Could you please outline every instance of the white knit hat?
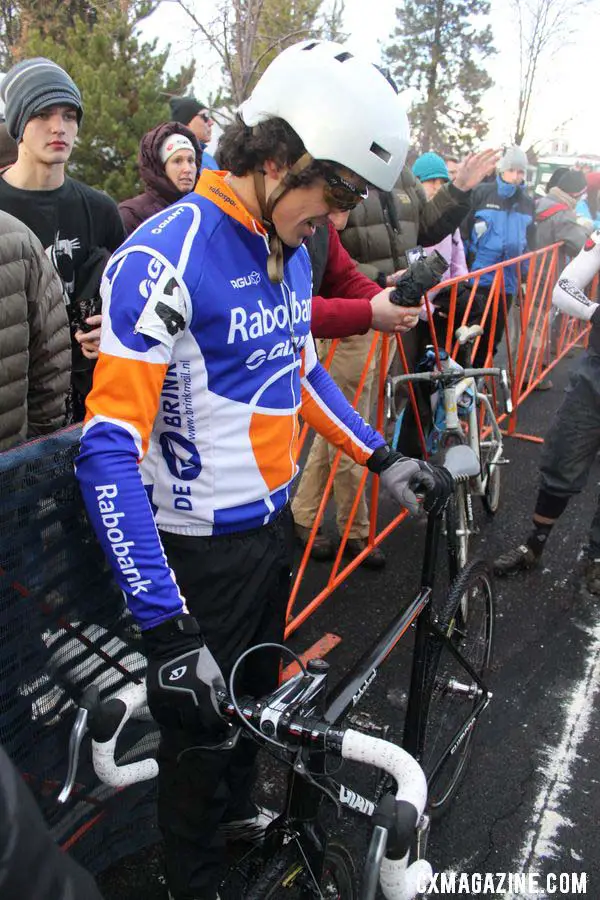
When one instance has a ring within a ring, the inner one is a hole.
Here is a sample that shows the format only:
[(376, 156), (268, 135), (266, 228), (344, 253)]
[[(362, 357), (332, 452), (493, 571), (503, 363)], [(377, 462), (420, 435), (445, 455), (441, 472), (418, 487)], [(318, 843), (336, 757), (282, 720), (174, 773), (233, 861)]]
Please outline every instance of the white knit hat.
[(160, 158), (163, 165), (166, 164), (167, 160), (176, 152), (182, 149), (190, 150), (196, 157), (196, 151), (191, 141), (185, 136), (181, 134), (173, 134), (165, 139), (160, 149)]

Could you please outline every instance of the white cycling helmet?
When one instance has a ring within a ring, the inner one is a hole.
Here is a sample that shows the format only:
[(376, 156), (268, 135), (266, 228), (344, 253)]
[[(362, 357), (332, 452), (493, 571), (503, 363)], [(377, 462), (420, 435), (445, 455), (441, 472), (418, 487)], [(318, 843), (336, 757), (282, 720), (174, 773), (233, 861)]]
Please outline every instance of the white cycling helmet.
[(375, 65), (353, 54), (340, 43), (309, 40), (294, 45), (284, 50), (273, 60), (259, 80), (249, 98), (240, 105), (239, 112), (245, 124), (251, 127), (271, 117), (278, 117), (286, 121), (300, 137), (308, 153), (316, 160), (329, 160), (347, 168), (372, 185), (384, 191), (392, 189), (404, 165), (409, 146), (409, 125), (404, 107), (393, 87)]

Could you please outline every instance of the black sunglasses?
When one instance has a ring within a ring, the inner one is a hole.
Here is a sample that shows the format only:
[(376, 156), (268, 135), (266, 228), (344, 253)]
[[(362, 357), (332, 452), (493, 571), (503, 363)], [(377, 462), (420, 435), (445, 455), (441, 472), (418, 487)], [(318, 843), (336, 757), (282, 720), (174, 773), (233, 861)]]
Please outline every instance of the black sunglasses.
[(349, 181), (337, 172), (329, 169), (322, 169), (322, 175), (326, 182), (326, 187), (324, 193), (325, 200), (329, 206), (343, 212), (351, 211), (353, 209), (368, 196), (368, 190), (366, 186), (362, 188)]
[(207, 122), (211, 121), (211, 117), (209, 113), (205, 112), (201, 112), (197, 114), (206, 124)]

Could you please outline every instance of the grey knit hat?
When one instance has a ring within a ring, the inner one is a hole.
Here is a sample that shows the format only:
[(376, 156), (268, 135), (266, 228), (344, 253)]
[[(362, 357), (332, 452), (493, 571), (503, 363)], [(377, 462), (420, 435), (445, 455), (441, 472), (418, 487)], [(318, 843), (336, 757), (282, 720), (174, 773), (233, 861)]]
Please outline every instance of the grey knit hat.
[(5, 103), (5, 116), (8, 133), (18, 142), (22, 141), (23, 132), (30, 118), (49, 106), (62, 104), (75, 107), (79, 124), (83, 114), (82, 96), (73, 80), (60, 66), (48, 59), (41, 57), (22, 60), (11, 68), (0, 84), (0, 95)]
[(508, 170), (520, 170), (527, 171), (528, 161), (525, 151), (517, 144), (506, 149), (497, 166), (498, 172), (502, 173)]

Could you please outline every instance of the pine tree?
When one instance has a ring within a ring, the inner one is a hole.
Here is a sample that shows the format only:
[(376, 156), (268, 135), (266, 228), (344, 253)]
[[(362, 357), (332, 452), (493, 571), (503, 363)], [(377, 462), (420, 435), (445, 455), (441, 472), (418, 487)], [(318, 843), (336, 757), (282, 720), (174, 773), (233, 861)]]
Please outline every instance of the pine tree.
[(184, 92), (193, 78), (193, 67), (183, 68), (174, 78), (166, 78), (164, 68), (169, 52), (156, 53), (156, 43), (140, 43), (136, 33), (137, 18), (133, 12), (121, 9), (118, 4), (110, 4), (111, 8), (96, 7), (95, 21), (76, 16), (71, 28), (59, 35), (53, 28), (44, 35), (37, 29), (30, 29), (21, 48), (21, 56), (46, 56), (61, 65), (72, 77), (82, 93), (84, 108), (84, 115), (76, 146), (68, 166), (69, 174), (92, 186), (105, 191), (118, 202), (140, 192), (137, 161), (140, 139), (150, 129), (169, 118), (168, 96)]
[(488, 0), (405, 0), (397, 10), (398, 24), (393, 35), (393, 43), (385, 51), (386, 62), (400, 90), (411, 88), (417, 91), (417, 100), (410, 110), (412, 145), (419, 153), (433, 150), (445, 154), (463, 154), (476, 146), (489, 130), (481, 105), (482, 94), (493, 84), (491, 78), (481, 64), (494, 52), (491, 27), (481, 23), (480, 18), (488, 15), (490, 6)]

